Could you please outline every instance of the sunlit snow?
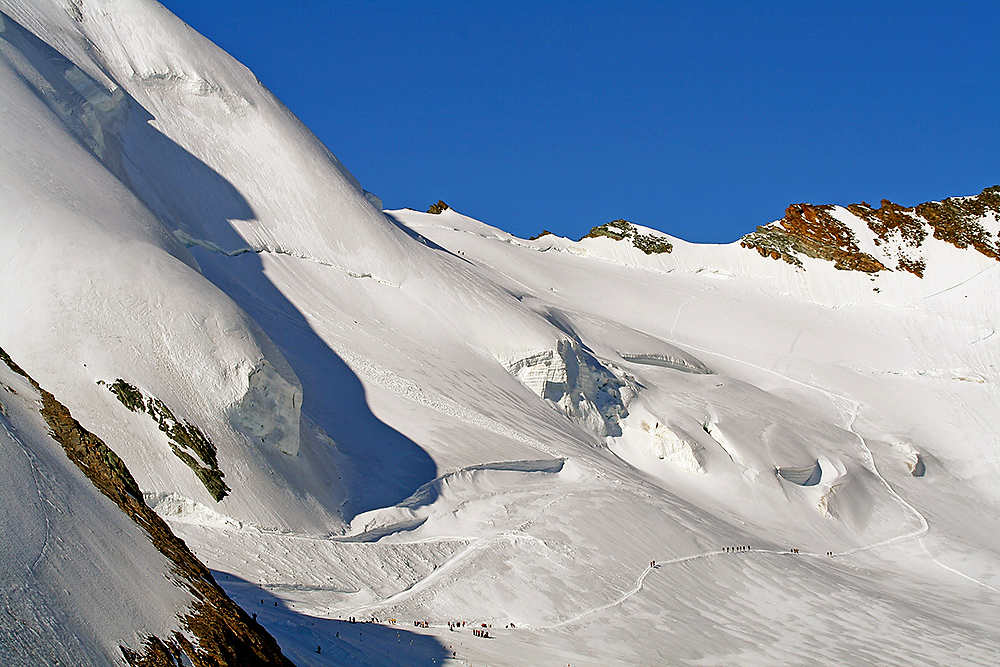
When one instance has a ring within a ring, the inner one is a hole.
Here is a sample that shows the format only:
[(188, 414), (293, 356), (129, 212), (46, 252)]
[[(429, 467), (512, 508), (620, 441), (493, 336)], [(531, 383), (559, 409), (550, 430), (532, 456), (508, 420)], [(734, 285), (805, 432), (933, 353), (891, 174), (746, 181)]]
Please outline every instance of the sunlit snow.
[[(438, 215), (382, 208), (319, 141), (241, 65), (150, 0), (0, 1), (0, 346), (124, 459), (148, 499), (244, 609), (254, 615), (299, 665), (992, 664), (1000, 652), (1000, 482), (998, 261), (929, 238), (924, 279), (905, 272), (856, 273), (807, 257), (801, 269), (734, 245), (697, 245), (671, 238), (673, 253), (649, 255), (613, 238), (523, 240), (449, 209)], [(5, 410), (0, 437), (8, 482), (3, 497), (4, 620), (0, 622), (0, 657), (5, 665), (40, 665), (44, 645), (69, 664), (121, 663), (117, 645), (167, 630), (186, 602), (139, 541), (116, 541), (125, 521), (99, 502), (72, 505), (76, 478), (26, 410), (32, 394), (0, 365)], [(155, 397), (211, 437), (231, 494), (217, 503), (150, 420), (129, 411), (101, 384), (119, 377)], [(116, 558), (149, 575), (114, 578)], [(489, 640), (470, 633), (486, 623)]]

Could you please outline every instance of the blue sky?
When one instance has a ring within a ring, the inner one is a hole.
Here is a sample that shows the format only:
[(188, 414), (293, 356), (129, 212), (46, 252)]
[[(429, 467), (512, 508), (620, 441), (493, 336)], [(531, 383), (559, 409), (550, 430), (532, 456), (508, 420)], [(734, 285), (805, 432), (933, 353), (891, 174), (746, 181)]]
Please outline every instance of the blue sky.
[(876, 203), (884, 197), (905, 205), (972, 193), (1000, 182), (1000, 38), (1000, 3), (858, 2), (492, 2), (303, 0), (278, 3), (255, 0), (163, 0), (167, 7), (246, 65), (315, 132), (368, 189), (382, 197), (387, 208), (423, 209), (440, 198), (457, 210), (524, 237), (545, 229), (576, 239), (597, 225), (620, 217), (697, 242), (728, 242), (781, 215), (789, 203)]

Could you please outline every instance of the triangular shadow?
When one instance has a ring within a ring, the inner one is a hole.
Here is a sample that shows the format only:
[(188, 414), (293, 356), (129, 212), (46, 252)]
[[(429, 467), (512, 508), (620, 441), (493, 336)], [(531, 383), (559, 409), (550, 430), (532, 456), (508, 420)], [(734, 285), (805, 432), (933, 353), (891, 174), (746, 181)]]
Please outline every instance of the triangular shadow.
[(377, 622), (371, 622), (371, 618), (357, 618), (357, 622), (312, 616), (296, 610), (290, 604), (262, 586), (226, 572), (212, 571), (213, 576), (227, 594), (276, 639), (287, 657), (301, 667), (327, 667), (331, 665), (356, 665), (360, 667), (421, 667), (442, 664), (452, 653), (437, 638), (414, 632), (381, 619)]

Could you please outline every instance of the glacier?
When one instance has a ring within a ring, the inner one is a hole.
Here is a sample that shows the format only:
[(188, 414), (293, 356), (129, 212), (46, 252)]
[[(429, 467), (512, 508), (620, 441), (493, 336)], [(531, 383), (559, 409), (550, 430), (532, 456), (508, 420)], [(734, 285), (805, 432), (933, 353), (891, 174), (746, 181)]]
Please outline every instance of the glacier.
[[(251, 72), (152, 0), (0, 0), (0, 348), (121, 459), (148, 505), (209, 569), (222, 590), (278, 642), (285, 659), (300, 665), (557, 664), (992, 664), (1000, 648), (1000, 555), (998, 414), (998, 262), (987, 250), (1000, 247), (992, 191), (921, 209), (795, 206), (742, 244), (693, 244), (635, 224), (633, 232), (671, 250), (651, 253), (614, 237), (520, 239), (457, 211), (388, 210)], [(122, 664), (150, 638), (188, 637), (197, 598), (171, 578), (169, 561), (57, 448), (38, 409), (41, 393), (22, 376), (0, 363), (0, 440), (5, 467), (1, 656), (5, 664)], [(210, 439), (230, 492), (219, 501), (171, 450), (168, 434), (107, 390), (119, 378)], [(953, 209), (978, 236), (964, 247), (934, 232)], [(879, 216), (925, 226), (916, 246)], [(878, 260), (885, 271), (843, 270), (853, 252)], [(470, 634), (486, 623), (492, 641)]]

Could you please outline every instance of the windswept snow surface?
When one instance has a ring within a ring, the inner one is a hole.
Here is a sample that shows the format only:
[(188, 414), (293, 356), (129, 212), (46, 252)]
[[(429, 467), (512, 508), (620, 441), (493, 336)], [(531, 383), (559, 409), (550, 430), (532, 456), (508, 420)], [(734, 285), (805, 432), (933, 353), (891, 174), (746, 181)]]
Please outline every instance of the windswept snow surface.
[(48, 434), (48, 427), (39, 411), (42, 399), (35, 387), (0, 361), (0, 458), (5, 476), (0, 492), (3, 538), (0, 542), (0, 663), (14, 667), (41, 665), (106, 665), (121, 658), (120, 646), (138, 648), (149, 634), (168, 636), (179, 627), (172, 610), (188, 607), (194, 598), (176, 585), (170, 562), (153, 545), (146, 532), (99, 491)]
[[(738, 246), (698, 246), (671, 238), (673, 253), (649, 255), (611, 238), (522, 240), (458, 213), (381, 212), (337, 159), (242, 67), (157, 4), (148, 0), (0, 1), (0, 345), (123, 457), (148, 499), (242, 605), (268, 628), (298, 665), (454, 665), (991, 664), (1000, 650), (1000, 453), (998, 442), (998, 262), (928, 238), (924, 279), (904, 272), (851, 273), (805, 257), (803, 270)], [(146, 413), (129, 411), (103, 384), (120, 378), (158, 400), (213, 441), (230, 495), (216, 502)], [(5, 541), (29, 523), (20, 560), (33, 558), (45, 516), (30, 489), (5, 496)], [(10, 437), (4, 436), (11, 477), (26, 479)], [(9, 612), (2, 624), (5, 651), (19, 650)], [(138, 618), (96, 633), (109, 643)], [(471, 625), (489, 624), (490, 640), (472, 636)], [(89, 613), (56, 601), (57, 613)]]

